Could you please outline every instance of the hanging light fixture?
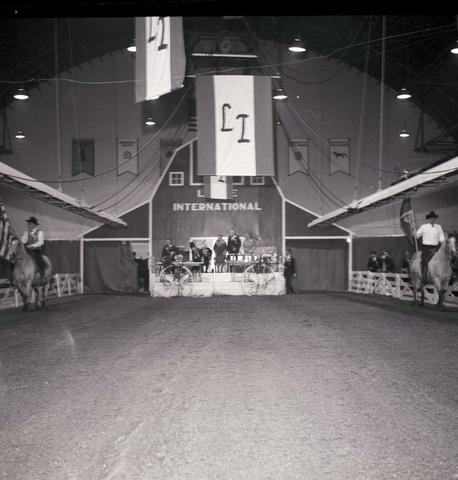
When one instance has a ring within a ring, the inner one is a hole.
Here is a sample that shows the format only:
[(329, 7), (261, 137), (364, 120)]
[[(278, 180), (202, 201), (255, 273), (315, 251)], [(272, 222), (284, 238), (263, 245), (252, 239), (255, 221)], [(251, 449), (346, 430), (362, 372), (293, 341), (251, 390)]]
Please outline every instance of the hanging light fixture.
[(457, 39), (456, 44), (452, 47), (450, 51), (453, 54), (457, 54), (458, 56), (458, 15), (456, 16), (457, 32)]
[(457, 54), (458, 56), (458, 39), (455, 45), (450, 51), (452, 54)]
[(25, 91), (23, 88), (18, 88), (18, 91), (14, 94), (14, 98), (18, 100), (26, 100), (30, 97), (29, 96)]
[(406, 87), (403, 87), (399, 92), (397, 95), (397, 98), (402, 100), (404, 99), (408, 99), (412, 97), (412, 96), (409, 91), (408, 91)]
[(130, 53), (135, 53), (136, 51), (136, 46), (135, 39), (133, 39), (133, 40), (129, 46), (127, 47), (127, 51), (132, 52)]
[(276, 88), (274, 92), (273, 99), (278, 100), (284, 100), (288, 97), (282, 88)]
[(406, 129), (405, 128), (400, 132), (399, 136), (403, 138), (409, 137), (410, 135)]
[(25, 135), (22, 130), (18, 130), (15, 136), (15, 138), (20, 139), (24, 139), (25, 137)]
[(289, 51), (296, 53), (299, 53), (307, 51), (303, 42), (300, 38), (295, 38), (293, 42), (289, 47)]
[(157, 123), (151, 118), (153, 117), (148, 117), (146, 121), (145, 120), (145, 125), (149, 126), (153, 126)]

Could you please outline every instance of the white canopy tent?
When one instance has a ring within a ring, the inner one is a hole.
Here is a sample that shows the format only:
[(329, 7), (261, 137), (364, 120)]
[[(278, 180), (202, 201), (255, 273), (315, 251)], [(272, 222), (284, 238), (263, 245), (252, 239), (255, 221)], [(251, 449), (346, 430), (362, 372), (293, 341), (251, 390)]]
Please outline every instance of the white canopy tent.
[(417, 174), (391, 186), (355, 201), (351, 202), (348, 206), (337, 209), (312, 221), (307, 225), (310, 227), (327, 222), (334, 222), (361, 212), (371, 208), (397, 200), (402, 195), (408, 192), (414, 191), (420, 187), (425, 186), (430, 186), (435, 184), (439, 184), (445, 181), (447, 177), (458, 174), (458, 156), (453, 158), (417, 173)]
[(110, 214), (104, 212), (96, 211), (85, 203), (78, 200), (73, 197), (62, 192), (25, 174), (24, 173), (9, 166), (0, 161), (0, 181), (13, 188), (33, 197), (55, 206), (59, 207), (95, 221), (114, 226), (120, 225), (127, 226), (126, 222), (119, 218)]

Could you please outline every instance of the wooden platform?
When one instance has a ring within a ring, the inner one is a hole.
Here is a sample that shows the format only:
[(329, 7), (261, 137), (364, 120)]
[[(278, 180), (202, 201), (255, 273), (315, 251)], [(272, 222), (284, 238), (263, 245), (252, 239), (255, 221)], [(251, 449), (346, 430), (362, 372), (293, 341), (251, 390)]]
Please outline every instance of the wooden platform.
[(152, 284), (151, 295), (155, 297), (173, 297), (177, 296), (194, 297), (203, 297), (233, 295), (281, 295), (285, 294), (285, 281), (282, 273), (278, 272), (273, 272), (273, 278), (267, 279), (260, 279), (259, 285), (247, 285), (243, 280), (243, 273), (207, 273), (197, 274), (193, 279), (192, 283), (185, 286), (181, 289), (165, 289), (163, 285), (159, 282), (159, 277), (156, 276)]

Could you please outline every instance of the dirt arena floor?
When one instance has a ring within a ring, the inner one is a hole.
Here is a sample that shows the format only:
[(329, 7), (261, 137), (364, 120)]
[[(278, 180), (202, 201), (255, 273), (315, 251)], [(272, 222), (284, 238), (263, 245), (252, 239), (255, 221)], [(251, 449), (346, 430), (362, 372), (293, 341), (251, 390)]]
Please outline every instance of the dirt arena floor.
[(0, 478), (10, 480), (386, 480), (458, 480), (458, 310), (438, 312), (431, 306), (422, 308), (389, 298), (351, 294), (306, 293), (279, 297), (230, 297), (161, 299), (144, 296), (78, 296), (51, 300), (45, 311), (0, 310)]

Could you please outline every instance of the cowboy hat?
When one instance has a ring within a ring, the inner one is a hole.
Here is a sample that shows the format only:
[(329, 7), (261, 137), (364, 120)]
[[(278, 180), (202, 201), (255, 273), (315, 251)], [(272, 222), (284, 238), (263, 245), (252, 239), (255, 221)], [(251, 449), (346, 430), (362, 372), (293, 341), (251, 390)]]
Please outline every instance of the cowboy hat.
[(36, 218), (32, 216), (30, 218), (25, 221), (28, 223), (32, 223), (36, 225), (40, 225), (39, 224)]
[(426, 219), (433, 218), (438, 218), (438, 216), (434, 211), (430, 211), (426, 216)]

